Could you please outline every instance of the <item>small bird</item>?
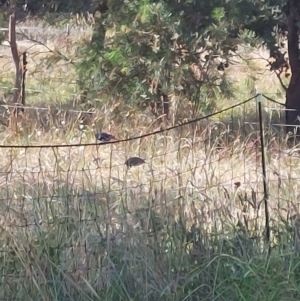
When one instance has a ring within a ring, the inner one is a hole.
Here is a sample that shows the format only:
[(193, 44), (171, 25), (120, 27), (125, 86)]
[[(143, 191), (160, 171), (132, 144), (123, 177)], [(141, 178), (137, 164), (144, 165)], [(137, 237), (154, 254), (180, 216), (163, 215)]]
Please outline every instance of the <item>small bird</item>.
[(137, 157), (132, 157), (128, 159), (127, 159), (125, 163), (126, 166), (127, 164), (127, 167), (138, 166), (143, 164), (146, 163), (144, 159)]
[(103, 132), (99, 132), (101, 133), (96, 133), (95, 136), (97, 140), (104, 142), (108, 142), (113, 140), (117, 140), (113, 135)]

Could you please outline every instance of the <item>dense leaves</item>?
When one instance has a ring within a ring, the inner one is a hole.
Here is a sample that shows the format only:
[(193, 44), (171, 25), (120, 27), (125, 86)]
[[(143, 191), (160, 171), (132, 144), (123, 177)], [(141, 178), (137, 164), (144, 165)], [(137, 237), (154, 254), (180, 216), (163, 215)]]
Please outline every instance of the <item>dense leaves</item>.
[[(284, 2), (280, 0), (267, 1), (255, 0), (251, 1), (231, 0), (195, 0), (175, 1), (133, 0), (129, 1), (111, 0), (106, 3), (105, 9), (99, 13), (92, 42), (84, 47), (80, 47), (80, 55), (84, 58), (78, 66), (81, 88), (86, 98), (90, 100), (100, 95), (103, 99), (112, 98), (121, 98), (125, 105), (136, 106), (170, 103), (171, 95), (175, 104), (184, 101), (190, 101), (202, 108), (210, 108), (216, 96), (231, 97), (233, 92), (227, 79), (225, 69), (230, 65), (231, 59), (238, 51), (239, 44), (248, 44), (256, 47), (264, 45), (270, 48), (271, 54), (279, 50), (285, 33), (286, 27), (282, 9)], [(168, 113), (168, 106), (161, 105), (162, 113)]]
[(95, 106), (96, 99), (109, 104), (111, 99), (121, 101), (124, 106), (143, 108), (150, 105), (157, 114), (169, 113), (170, 107), (183, 103), (191, 102), (203, 110), (211, 111), (214, 101), (221, 97), (229, 98), (235, 95), (226, 74), (226, 70), (236, 55), (241, 58), (240, 45), (249, 45), (253, 47), (266, 46), (270, 51), (270, 56), (274, 58), (270, 69), (278, 70), (288, 66), (281, 49), (288, 30), (287, 19), (292, 15), (295, 27), (300, 18), (296, 8), (291, 9), (291, 4), (298, 6), (297, 1), (293, 0), (169, 0), (162, 1), (152, 0), (121, 0), (91, 1), (73, 0), (40, 1), (32, 0), (28, 1), (18, 0), (16, 5), (24, 7), (32, 13), (46, 10), (59, 12), (83, 10), (88, 9), (94, 13), (96, 21), (92, 40), (78, 45), (78, 55), (80, 59), (76, 66), (78, 73), (78, 83), (82, 96), (82, 102)]

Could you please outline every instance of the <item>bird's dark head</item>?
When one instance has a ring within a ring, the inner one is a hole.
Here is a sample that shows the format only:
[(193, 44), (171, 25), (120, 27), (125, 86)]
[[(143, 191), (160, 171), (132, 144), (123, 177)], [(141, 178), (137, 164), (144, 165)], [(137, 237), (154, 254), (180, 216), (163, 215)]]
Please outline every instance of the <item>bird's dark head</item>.
[(102, 137), (101, 133), (95, 133), (95, 137), (96, 139), (101, 141)]

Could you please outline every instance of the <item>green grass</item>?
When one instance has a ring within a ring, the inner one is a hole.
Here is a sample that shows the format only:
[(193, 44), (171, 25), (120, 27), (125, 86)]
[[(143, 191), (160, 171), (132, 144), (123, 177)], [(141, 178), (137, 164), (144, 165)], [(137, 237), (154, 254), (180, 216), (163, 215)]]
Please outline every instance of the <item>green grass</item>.
[[(300, 161), (296, 150), (289, 153), (283, 130), (269, 125), (282, 119), (277, 110), (269, 111), (270, 103), (264, 100), (265, 139), (272, 237), (272, 251), (270, 257), (266, 255), (262, 172), (259, 138), (255, 100), (245, 105), (200, 122), (140, 139), (108, 145), (54, 148), (0, 148), (0, 267), (1, 273), (0, 300), (139, 300), (184, 300), (233, 301), (300, 300), (299, 268), (300, 258), (298, 207), (299, 173)], [(96, 110), (88, 122), (81, 122), (77, 113), (59, 111), (59, 107), (68, 108), (77, 91), (71, 83), (75, 79), (72, 70), (55, 64), (49, 69), (45, 68), (44, 61), (39, 59), (35, 66), (31, 60), (27, 88), (43, 91), (35, 95), (28, 94), (28, 104), (37, 104), (50, 107), (49, 111), (26, 110), (25, 116), (19, 123), (17, 135), (4, 128), (0, 136), (3, 145), (46, 145), (94, 142), (93, 131), (102, 129), (122, 138), (154, 131), (161, 127), (148, 113), (142, 114), (121, 112), (116, 120), (108, 107)], [(236, 103), (250, 96), (248, 92), (253, 84), (246, 81), (247, 73), (241, 71), (236, 82), (237, 96)], [(265, 81), (258, 80), (256, 84), (260, 92), (281, 94), (279, 86), (271, 87), (274, 77), (267, 76)], [(127, 170), (124, 164), (129, 156), (140, 156), (146, 160), (147, 164)], [(230, 106), (229, 100), (223, 99), (218, 103), (218, 108)], [(35, 73), (33, 65), (41, 72)], [(237, 74), (235, 70), (231, 70), (233, 76)]]

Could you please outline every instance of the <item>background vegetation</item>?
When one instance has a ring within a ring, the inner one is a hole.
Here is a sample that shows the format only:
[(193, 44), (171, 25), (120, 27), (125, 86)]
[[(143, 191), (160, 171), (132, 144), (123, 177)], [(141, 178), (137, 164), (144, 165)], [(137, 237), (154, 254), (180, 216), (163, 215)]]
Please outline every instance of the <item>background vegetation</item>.
[[(255, 101), (250, 101), (238, 107), (198, 122), (137, 140), (99, 146), (27, 148), (1, 148), (0, 171), (0, 245), (1, 267), (0, 299), (48, 300), (298, 300), (300, 293), (299, 275), (298, 158), (297, 148), (288, 149), (284, 126), (277, 126), (284, 116), (273, 103), (264, 99), (265, 142), (272, 236), (270, 257), (264, 244), (265, 230), (260, 144)], [(28, 53), (25, 111), (18, 116), (16, 129), (9, 122), (14, 106), (10, 101), (13, 93), (14, 72), (9, 45), (4, 31), (0, 59), (1, 133), (2, 145), (55, 145), (94, 142), (94, 132), (104, 130), (121, 139), (148, 133), (229, 107), (261, 92), (281, 102), (286, 99), (291, 73), (284, 52), (288, 52), (286, 37), (292, 1), (141, 1), (125, 1), (113, 0), (102, 3), (71, 1), (29, 1), (3, 2), (1, 26), (8, 27), (8, 15), (14, 11), (18, 17), (18, 51)], [(139, 156), (147, 160), (145, 165), (127, 170), (123, 164), (129, 156)], [(298, 16), (294, 9), (293, 19)]]

